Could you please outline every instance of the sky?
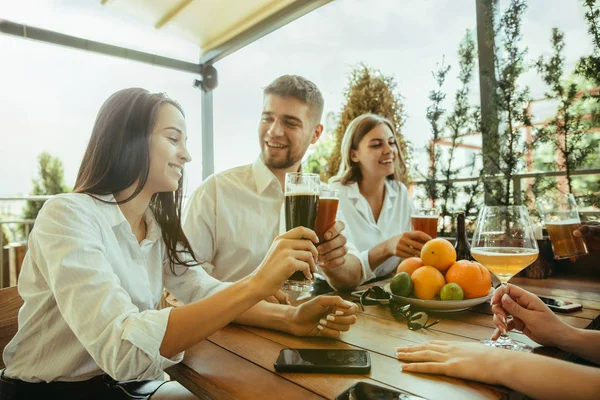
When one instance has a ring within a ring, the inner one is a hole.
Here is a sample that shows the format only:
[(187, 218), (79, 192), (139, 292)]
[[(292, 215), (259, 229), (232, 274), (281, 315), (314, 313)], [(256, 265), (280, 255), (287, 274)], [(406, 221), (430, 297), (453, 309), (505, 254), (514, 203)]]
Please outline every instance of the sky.
[[(262, 103), (262, 88), (281, 74), (299, 74), (315, 82), (324, 94), (326, 112), (340, 113), (349, 72), (361, 62), (394, 77), (398, 84), (408, 118), (402, 132), (416, 150), (422, 149), (430, 135), (425, 113), (429, 102), (427, 96), (434, 83), (431, 73), (443, 57), (452, 68), (446, 87), (450, 109), (452, 95), (457, 87), (457, 49), (466, 29), (475, 30), (475, 0), (335, 0), (216, 63), (220, 84), (214, 92), (215, 172), (255, 161), (259, 151), (257, 129)], [(67, 186), (73, 185), (98, 109), (109, 95), (122, 88), (136, 86), (167, 93), (182, 104), (186, 112), (189, 139), (188, 145), (194, 161), (186, 166), (188, 194), (202, 182), (200, 92), (192, 86), (194, 75), (0, 34), (0, 196), (28, 194), (37, 168), (36, 157), (45, 150), (63, 161)], [(110, 7), (101, 6), (98, 0), (0, 0), (0, 18), (192, 62), (197, 61), (198, 49), (193, 45), (156, 31)], [(551, 28), (556, 26), (566, 32), (567, 69), (572, 69), (576, 59), (591, 49), (579, 0), (529, 0), (523, 26), (523, 44), (529, 48), (528, 59), (533, 60), (543, 54), (549, 55)], [(530, 70), (523, 79), (535, 97), (543, 97), (545, 87), (535, 73)], [(472, 102), (478, 104), (478, 83), (474, 80)], [(500, 9), (507, 3), (501, 0)]]

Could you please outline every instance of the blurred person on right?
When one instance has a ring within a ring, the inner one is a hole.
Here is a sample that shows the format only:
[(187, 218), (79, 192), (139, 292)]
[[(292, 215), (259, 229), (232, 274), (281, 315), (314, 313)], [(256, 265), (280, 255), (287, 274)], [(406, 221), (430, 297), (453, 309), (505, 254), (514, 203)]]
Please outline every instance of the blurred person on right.
[(587, 247), (590, 251), (600, 251), (600, 221), (591, 221), (583, 224), (578, 229), (573, 232), (573, 236), (578, 237), (583, 237), (586, 243)]
[[(410, 362), (402, 366), (403, 371), (438, 374), (473, 380), (485, 383), (507, 386), (529, 397), (539, 399), (597, 399), (600, 392), (600, 368), (578, 364), (532, 353), (526, 353), (493, 348), (476, 343), (460, 342), (433, 341), (409, 347), (396, 348), (397, 356), (400, 360)], [(496, 290), (491, 301), (496, 329), (492, 337), (493, 340), (497, 339), (502, 331), (519, 330), (531, 339), (544, 346), (557, 347), (567, 352), (575, 354), (596, 364), (600, 364), (600, 331), (574, 328), (564, 323), (534, 294), (511, 284), (501, 286)], [(508, 320), (509, 314), (513, 319)]]
[(339, 206), (337, 219), (345, 224), (348, 241), (353, 243), (360, 252), (364, 281), (386, 276), (395, 271), (402, 258), (420, 256), (421, 249), (426, 242), (432, 239), (427, 233), (411, 230), (411, 217), (413, 210), (413, 204), (406, 187), (400, 180), (401, 174), (407, 169), (397, 143), (392, 123), (379, 115), (369, 113), (358, 116), (348, 125), (342, 141), (341, 150), (341, 161), (338, 173), (329, 180), (331, 188), (339, 190)]

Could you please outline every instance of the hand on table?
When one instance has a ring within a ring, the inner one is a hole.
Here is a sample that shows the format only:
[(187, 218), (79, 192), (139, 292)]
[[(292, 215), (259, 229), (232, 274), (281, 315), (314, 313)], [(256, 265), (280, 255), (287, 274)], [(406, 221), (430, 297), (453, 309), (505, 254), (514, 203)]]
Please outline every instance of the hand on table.
[(339, 337), (341, 331), (349, 331), (350, 325), (355, 323), (357, 319), (355, 315), (359, 307), (355, 304), (344, 300), (338, 296), (319, 296), (300, 305), (294, 310), (291, 333), (297, 336), (323, 336), (335, 338)]
[(288, 295), (280, 289), (275, 294), (265, 298), (265, 301), (269, 302), (269, 303), (291, 305), (290, 296)]
[(433, 374), (440, 374), (458, 378), (474, 380), (490, 384), (499, 384), (499, 366), (505, 362), (510, 362), (511, 351), (489, 347), (478, 343), (439, 341), (435, 340), (412, 346), (396, 348), (396, 354), (399, 360), (412, 363), (402, 365), (402, 370), (408, 372), (415, 372)]
[[(492, 340), (496, 340), (502, 332), (514, 329), (521, 331), (531, 339), (540, 344), (546, 346), (561, 347), (568, 330), (572, 328), (560, 321), (558, 317), (546, 306), (538, 296), (514, 285), (508, 284), (501, 286), (495, 290), (491, 302), (494, 315), (493, 320), (497, 328), (492, 336)], [(508, 323), (504, 323), (510, 314), (513, 318)]]

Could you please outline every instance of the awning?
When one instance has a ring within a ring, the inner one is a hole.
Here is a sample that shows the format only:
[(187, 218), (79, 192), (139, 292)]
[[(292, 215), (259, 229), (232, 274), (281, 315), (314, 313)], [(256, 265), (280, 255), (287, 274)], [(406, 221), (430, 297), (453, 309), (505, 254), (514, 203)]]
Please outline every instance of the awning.
[(170, 33), (198, 46), (200, 50), (200, 63), (214, 62), (286, 24), (327, 3), (332, 0), (102, 0), (101, 3), (108, 7), (113, 7), (150, 25), (156, 29)]

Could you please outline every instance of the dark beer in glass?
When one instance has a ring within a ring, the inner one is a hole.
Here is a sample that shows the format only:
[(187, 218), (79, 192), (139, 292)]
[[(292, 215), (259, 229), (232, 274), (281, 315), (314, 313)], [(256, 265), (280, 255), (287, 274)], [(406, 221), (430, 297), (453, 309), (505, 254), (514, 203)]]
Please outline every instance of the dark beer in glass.
[[(319, 196), (320, 178), (318, 174), (300, 173), (287, 173), (285, 179), (285, 209), (286, 231), (288, 231), (299, 226), (303, 226), (314, 230), (319, 202)], [(289, 290), (305, 292), (310, 292), (313, 288), (311, 280), (307, 280), (303, 272), (297, 271), (284, 283), (283, 288)]]

